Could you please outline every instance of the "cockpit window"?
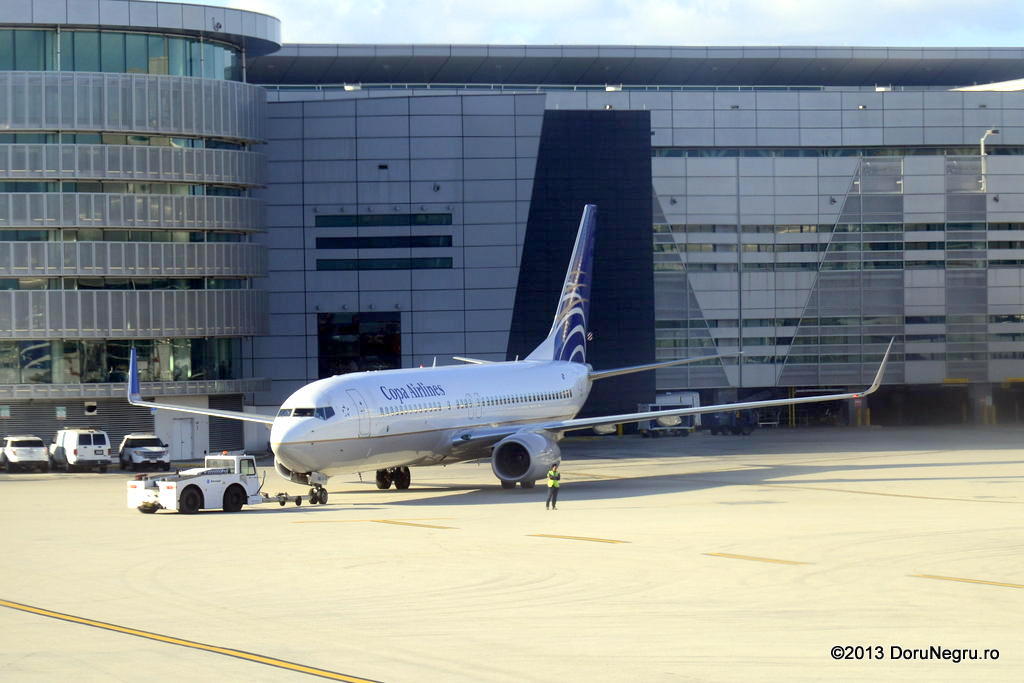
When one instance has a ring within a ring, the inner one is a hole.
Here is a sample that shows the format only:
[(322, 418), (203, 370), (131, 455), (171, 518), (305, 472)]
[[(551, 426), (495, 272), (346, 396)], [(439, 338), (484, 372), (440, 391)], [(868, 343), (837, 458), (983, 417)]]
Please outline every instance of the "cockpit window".
[[(334, 408), (327, 406), (326, 407), (306, 408), (295, 408), (290, 411), (290, 415), (294, 417), (314, 417), (318, 419), (325, 420), (331, 419), (335, 414)], [(284, 411), (279, 412), (279, 416), (288, 416), (286, 415), (281, 415)]]
[(292, 411), (291, 409), (283, 408), (284, 409), (280, 409), (277, 415), (279, 417), (288, 417), (292, 415)]

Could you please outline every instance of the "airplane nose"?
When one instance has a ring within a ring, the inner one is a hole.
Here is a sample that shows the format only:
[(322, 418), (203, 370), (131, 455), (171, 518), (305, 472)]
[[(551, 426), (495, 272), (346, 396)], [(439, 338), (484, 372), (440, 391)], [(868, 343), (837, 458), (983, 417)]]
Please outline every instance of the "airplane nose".
[(270, 442), (271, 448), (275, 455), (289, 468), (298, 471), (309, 471), (310, 467), (303, 456), (304, 450), (303, 446), (307, 446), (311, 435), (311, 429), (301, 422), (295, 422), (288, 424), (277, 422), (272, 426)]

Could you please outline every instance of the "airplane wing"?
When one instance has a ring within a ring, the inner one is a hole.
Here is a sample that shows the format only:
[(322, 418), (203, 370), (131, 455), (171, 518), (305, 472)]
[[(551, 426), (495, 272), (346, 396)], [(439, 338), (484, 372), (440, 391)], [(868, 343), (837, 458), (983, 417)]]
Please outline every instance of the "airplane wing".
[(265, 415), (235, 411), (194, 407), (175, 404), (165, 404), (141, 400), (136, 351), (133, 346), (130, 356), (129, 377), (127, 399), (130, 404), (138, 406), (176, 411), (260, 423), (268, 425), (272, 425), (274, 421), (274, 416)]
[(723, 404), (659, 411), (654, 411), (579, 419), (575, 418), (561, 421), (529, 424), (528, 429), (532, 431), (543, 430), (554, 432), (561, 432), (604, 425), (611, 425), (637, 422), (665, 417), (691, 415), (718, 412), (726, 410), (742, 410), (863, 397), (875, 392), (881, 384), (894, 340), (889, 343), (873, 382), (870, 387), (861, 392), (857, 392), (748, 402)]
[[(576, 418), (557, 421), (470, 428), (456, 434), (452, 441), (452, 453), (457, 456), (462, 452), (473, 451), (492, 446), (507, 436), (524, 431), (536, 432), (543, 431), (558, 433), (604, 425), (612, 425), (637, 422), (650, 419), (718, 412), (728, 410), (742, 410), (863, 397), (875, 392), (881, 384), (894, 340), (891, 340), (871, 386), (864, 391), (849, 393), (712, 405), (690, 408), (615, 415), (590, 418)], [(710, 356), (690, 361), (718, 357)]]

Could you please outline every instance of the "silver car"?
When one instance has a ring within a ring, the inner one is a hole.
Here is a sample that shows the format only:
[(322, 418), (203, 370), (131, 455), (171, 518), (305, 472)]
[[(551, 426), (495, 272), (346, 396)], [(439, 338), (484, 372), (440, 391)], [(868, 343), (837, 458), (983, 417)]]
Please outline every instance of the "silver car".
[(168, 446), (157, 435), (150, 433), (132, 433), (127, 435), (122, 439), (119, 449), (120, 466), (122, 470), (132, 469), (137, 471), (141, 466), (151, 465), (166, 471), (170, 470), (170, 460)]
[(11, 435), (5, 437), (0, 455), (0, 465), (4, 466), (9, 473), (27, 469), (37, 469), (41, 472), (49, 472), (49, 463), (47, 451), (43, 440), (33, 435)]

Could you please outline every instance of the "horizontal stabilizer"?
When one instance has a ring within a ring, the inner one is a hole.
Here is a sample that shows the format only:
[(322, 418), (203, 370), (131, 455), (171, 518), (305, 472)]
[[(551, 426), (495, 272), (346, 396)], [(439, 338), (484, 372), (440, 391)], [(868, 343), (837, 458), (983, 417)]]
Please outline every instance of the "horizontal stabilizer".
[(601, 371), (591, 371), (588, 376), (592, 381), (609, 377), (640, 372), (681, 365), (694, 363), (728, 357), (742, 356), (742, 352), (730, 353), (711, 355), (646, 364)]
[(470, 364), (490, 364), (496, 362), (494, 361), (484, 360), (458, 356), (453, 356), (452, 358), (458, 361)]

